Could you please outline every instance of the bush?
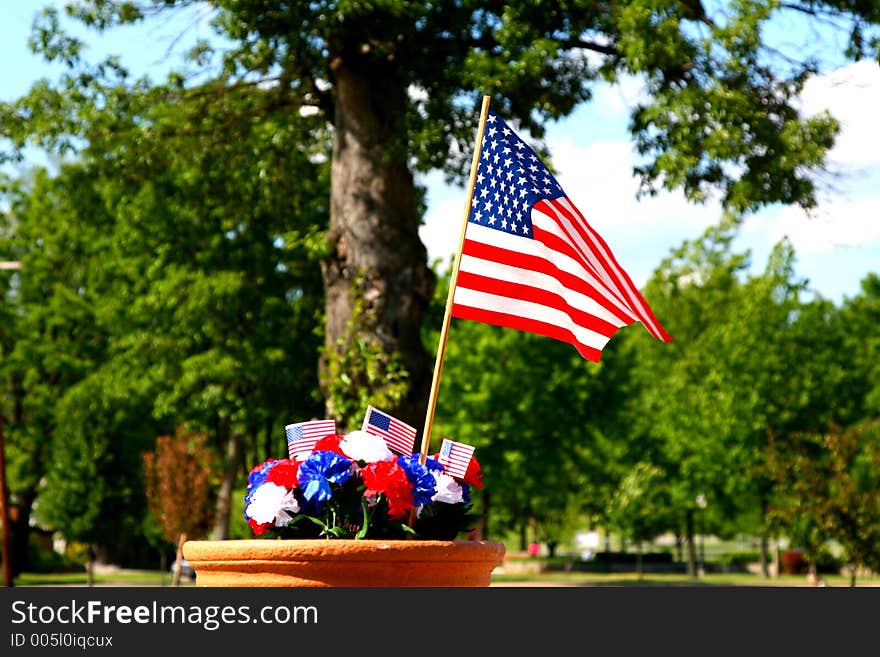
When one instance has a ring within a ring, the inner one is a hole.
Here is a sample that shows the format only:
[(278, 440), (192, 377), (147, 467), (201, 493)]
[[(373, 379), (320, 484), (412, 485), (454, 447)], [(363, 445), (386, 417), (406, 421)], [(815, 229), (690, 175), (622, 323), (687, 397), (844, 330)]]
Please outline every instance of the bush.
[(723, 565), (739, 567), (744, 567), (751, 563), (760, 562), (760, 553), (757, 551), (741, 551), (739, 552), (731, 552), (723, 554), (719, 559), (719, 562)]
[(843, 566), (844, 565), (843, 560), (833, 555), (830, 551), (824, 549), (819, 551), (815, 561), (816, 569), (818, 573), (829, 574), (838, 574)]
[(82, 566), (73, 561), (65, 555), (57, 553), (51, 548), (51, 544), (47, 546), (37, 536), (32, 533), (29, 537), (28, 554), (28, 570), (37, 573), (45, 573), (78, 572), (82, 570)]
[(783, 551), (780, 556), (780, 571), (784, 574), (803, 574), (807, 572), (808, 568), (808, 564), (801, 549), (796, 548)]

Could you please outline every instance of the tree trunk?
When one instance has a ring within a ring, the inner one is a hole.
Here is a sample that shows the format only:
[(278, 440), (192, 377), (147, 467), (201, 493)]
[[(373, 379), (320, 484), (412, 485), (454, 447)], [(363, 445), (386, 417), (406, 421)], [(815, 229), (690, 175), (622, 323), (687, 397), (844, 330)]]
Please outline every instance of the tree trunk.
[(233, 492), (236, 478), (239, 472), (239, 464), (241, 460), (241, 438), (235, 431), (229, 431), (228, 422), (224, 421), (221, 425), (221, 431), (228, 434), (224, 474), (217, 495), (214, 522), (211, 536), (213, 540), (224, 540), (229, 538), (229, 525)]
[(641, 541), (636, 541), (636, 575), (638, 580), (641, 580), (643, 575), (643, 564), (642, 549), (642, 545)]
[(480, 519), (480, 530), (479, 537), (484, 540), (490, 540), (489, 527), (489, 522), (490, 502), (491, 500), (489, 491), (483, 488), (482, 493), (482, 511)]
[(87, 578), (87, 587), (93, 587), (95, 582), (94, 577), (95, 553), (93, 546), (90, 544), (87, 549), (86, 562), (85, 567)]
[(174, 587), (178, 587), (179, 586), (183, 556), (182, 548), (187, 539), (186, 533), (181, 533), (178, 540), (174, 567), (171, 586)]
[(32, 565), (29, 561), (29, 552), (28, 548), (31, 529), (30, 523), (31, 519), (31, 511), (35, 496), (28, 494), (19, 497), (19, 503), (15, 509), (9, 508), (16, 513), (10, 514), (11, 544), (11, 571), (13, 577), (31, 569)]
[(696, 553), (694, 531), (694, 511), (690, 509), (686, 512), (685, 519), (685, 530), (686, 534), (685, 538), (687, 547), (687, 573), (689, 577), (697, 578), (696, 559)]
[(761, 524), (760, 547), (760, 566), (762, 574), (765, 578), (770, 578), (769, 557), (769, 545), (768, 532), (766, 528), (766, 518), (768, 511), (768, 503), (766, 499), (761, 499)]
[(418, 235), (420, 219), (417, 208), (414, 182), (407, 165), (405, 120), (407, 103), (406, 86), (395, 67), (406, 64), (361, 62), (357, 53), (332, 52), (334, 75), (334, 126), (329, 243), (331, 252), (321, 264), (326, 297), (325, 354), (321, 361), (321, 378), (328, 416), (344, 421), (345, 411), (328, 390), (328, 376), (347, 375), (352, 381), (348, 388), (368, 389), (367, 399), (375, 399), (385, 381), (365, 378), (366, 363), (354, 361), (345, 372), (334, 372), (327, 359), (346, 352), (358, 340), (371, 342), (379, 351), (379, 372), (390, 371), (397, 362), (407, 374), (403, 399), (383, 401), (383, 410), (421, 430), (424, 424), (433, 365), (421, 341), (421, 320), (433, 293), (434, 277), (427, 263), (426, 250)]

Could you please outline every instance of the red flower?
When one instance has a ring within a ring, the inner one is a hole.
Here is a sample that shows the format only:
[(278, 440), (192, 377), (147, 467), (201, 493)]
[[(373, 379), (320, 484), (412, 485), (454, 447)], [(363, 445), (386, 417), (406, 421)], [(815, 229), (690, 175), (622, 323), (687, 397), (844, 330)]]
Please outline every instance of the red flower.
[[(472, 456), (466, 471), (464, 477), (456, 479), (463, 483), (470, 485), (479, 489), (483, 489), (482, 474), (481, 467), (476, 458)], [(439, 453), (432, 455), (431, 458), (439, 462)]]
[(248, 518), (248, 523), (253, 532), (256, 537), (264, 533), (271, 527), (271, 523), (258, 523), (252, 518)]
[(339, 443), (345, 436), (341, 434), (328, 434), (328, 435), (318, 440), (315, 445), (313, 451), (328, 451), (333, 452), (342, 456), (348, 458), (340, 448)]
[(467, 484), (475, 487), (479, 489), (483, 489), (482, 474), (481, 468), (476, 458), (472, 456), (464, 477), (463, 477), (462, 481)]
[(413, 491), (405, 471), (396, 462), (388, 461), (380, 461), (366, 466), (362, 471), (363, 479), (366, 486), (364, 497), (371, 497), (380, 493), (384, 494), (389, 504), (389, 515), (393, 518), (401, 518), (407, 514), (413, 503)]
[(267, 474), (266, 481), (274, 483), (278, 485), (289, 489), (298, 485), (298, 479), (297, 474), (300, 464), (298, 460), (282, 459), (277, 462)]

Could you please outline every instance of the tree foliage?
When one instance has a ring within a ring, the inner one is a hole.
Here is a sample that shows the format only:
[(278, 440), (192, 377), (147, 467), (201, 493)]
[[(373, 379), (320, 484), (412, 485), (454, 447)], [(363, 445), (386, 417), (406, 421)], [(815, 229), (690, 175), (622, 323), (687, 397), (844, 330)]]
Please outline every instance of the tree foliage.
[[(413, 175), (437, 168), (459, 181), (467, 171), (481, 96), (492, 95), (492, 107), (539, 143), (547, 126), (589, 100), (597, 85), (635, 78), (645, 90), (629, 118), (642, 194), (677, 188), (695, 203), (717, 197), (732, 218), (672, 252), (645, 288), (646, 298), (677, 340), (658, 349), (636, 326), (615, 336), (597, 367), (583, 362), (564, 344), (473, 323), (456, 323), (446, 359), (435, 433), (477, 445), (488, 483), (481, 510), (501, 527), (536, 527), (549, 542), (571, 530), (562, 513), (615, 524), (637, 539), (665, 529), (692, 539), (699, 495), (709, 500), (704, 515), (716, 533), (769, 532), (766, 509), (787, 496), (797, 475), (773, 461), (774, 449), (802, 436), (842, 435), (879, 414), (877, 276), (865, 279), (862, 293), (838, 308), (823, 299), (807, 300), (807, 285), (794, 276), (792, 248), (780, 243), (760, 275), (748, 275), (749, 256), (731, 248), (741, 216), (771, 204), (816, 205), (817, 180), (839, 127), (833, 116), (804, 116), (796, 99), (807, 79), (826, 65), (805, 52), (788, 53), (771, 28), (790, 20), (846, 37), (844, 57), (877, 57), (880, 10), (869, 0), (738, 1), (709, 5), (690, 0), (640, 0), (624, 3), (444, 2), (215, 0), (205, 3), (218, 39), (195, 46), (186, 68), (159, 81), (132, 78), (116, 57), (89, 62), (85, 40), (71, 36), (59, 12), (45, 10), (32, 35), (33, 50), (64, 67), (57, 81), (39, 80), (23, 98), (0, 105), (4, 159), (20, 159), (28, 146), (42, 147), (62, 164), (3, 182), (2, 256), (22, 260), (24, 273), (2, 278), (0, 410), (8, 420), (11, 493), (23, 512), (25, 536), (30, 516), (78, 541), (111, 542), (122, 528), (134, 537), (146, 508), (138, 453), (183, 422), (206, 436), (221, 465), (214, 532), (224, 536), (235, 486), (251, 464), (283, 452), (282, 424), (328, 413), (351, 427), (369, 400), (420, 427), (426, 404), (431, 360), (445, 289), (436, 290), (418, 234), (424, 199)], [(194, 6), (191, 0), (86, 0), (69, 3), (68, 17), (100, 32)]]

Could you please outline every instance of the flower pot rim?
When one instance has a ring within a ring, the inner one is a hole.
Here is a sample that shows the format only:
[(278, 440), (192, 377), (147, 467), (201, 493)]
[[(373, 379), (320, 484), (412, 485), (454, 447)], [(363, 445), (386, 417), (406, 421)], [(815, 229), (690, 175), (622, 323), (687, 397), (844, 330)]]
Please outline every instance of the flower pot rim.
[(276, 559), (309, 560), (336, 559), (346, 556), (372, 560), (431, 559), (443, 558), (455, 554), (457, 560), (465, 561), (495, 559), (500, 563), (506, 551), (503, 543), (492, 541), (481, 540), (359, 539), (274, 539), (261, 539), (189, 540), (183, 546), (184, 557), (190, 562), (199, 561), (235, 560), (239, 558), (256, 559)]
[(186, 541), (183, 546), (183, 555), (197, 573), (197, 586), (249, 586), (344, 587), (377, 586), (386, 587), (489, 586), (493, 569), (503, 561), (506, 549), (503, 543), (488, 541), (461, 541), (354, 539), (231, 539), (223, 540)]

